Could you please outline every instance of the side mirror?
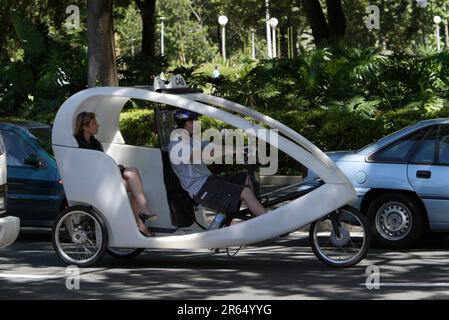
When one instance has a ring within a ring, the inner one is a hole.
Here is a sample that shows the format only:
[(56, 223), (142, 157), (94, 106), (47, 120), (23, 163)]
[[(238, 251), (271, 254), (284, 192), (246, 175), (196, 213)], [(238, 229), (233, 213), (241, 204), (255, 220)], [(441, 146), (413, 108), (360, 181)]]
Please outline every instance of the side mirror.
[(42, 166), (42, 163), (40, 158), (35, 154), (30, 154), (26, 159), (25, 157), (24, 164), (32, 166), (38, 168)]

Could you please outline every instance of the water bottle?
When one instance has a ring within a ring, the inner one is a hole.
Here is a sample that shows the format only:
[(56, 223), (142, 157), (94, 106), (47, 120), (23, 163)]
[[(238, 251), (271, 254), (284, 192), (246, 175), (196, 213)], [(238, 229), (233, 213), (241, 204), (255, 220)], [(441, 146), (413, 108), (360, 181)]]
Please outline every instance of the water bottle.
[(209, 227), (208, 230), (212, 230), (220, 228), (226, 217), (226, 215), (221, 213), (217, 213)]

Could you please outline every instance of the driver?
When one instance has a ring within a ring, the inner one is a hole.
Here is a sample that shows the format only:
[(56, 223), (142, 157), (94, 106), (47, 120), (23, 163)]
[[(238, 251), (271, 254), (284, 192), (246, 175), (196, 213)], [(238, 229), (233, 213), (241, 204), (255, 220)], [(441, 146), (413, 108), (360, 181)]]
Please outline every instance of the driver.
[[(193, 154), (193, 139), (191, 139), (193, 132), (193, 122), (198, 119), (199, 114), (188, 110), (180, 109), (175, 112), (174, 118), (178, 129), (182, 129), (186, 130), (190, 139), (184, 139), (180, 136), (177, 141), (170, 141), (168, 149), (173, 170), (179, 179), (182, 186), (196, 202), (206, 207), (225, 213), (235, 213), (239, 208), (242, 200), (244, 200), (252, 214), (256, 216), (266, 213), (266, 210), (255, 196), (254, 189), (247, 173), (228, 173), (223, 176), (219, 176), (212, 174), (204, 163), (196, 164), (192, 164)], [(175, 148), (178, 150), (190, 150), (190, 161), (182, 161), (178, 164), (179, 161), (174, 161), (174, 157), (179, 156), (185, 158), (180, 154), (176, 155), (176, 150), (173, 153), (173, 147), (179, 143), (190, 144), (182, 148)], [(202, 149), (210, 142), (202, 141)]]

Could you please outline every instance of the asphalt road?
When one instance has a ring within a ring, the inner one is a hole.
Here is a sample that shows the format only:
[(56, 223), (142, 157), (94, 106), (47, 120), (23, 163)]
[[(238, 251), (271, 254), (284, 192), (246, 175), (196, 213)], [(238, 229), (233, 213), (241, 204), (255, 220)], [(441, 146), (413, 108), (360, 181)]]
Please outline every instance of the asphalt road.
[[(235, 300), (258, 299), (449, 299), (449, 239), (425, 243), (416, 249), (400, 251), (370, 250), (369, 255), (357, 266), (347, 269), (332, 269), (321, 263), (311, 252), (306, 233), (295, 233), (256, 245), (245, 247), (234, 257), (229, 257), (224, 253), (215, 254), (207, 250), (186, 251), (182, 250), (148, 250), (136, 258), (129, 260), (119, 260), (106, 255), (95, 268), (80, 269), (79, 289), (68, 290), (67, 282), (73, 286), (77, 283), (67, 280), (66, 267), (56, 256), (51, 245), (49, 232), (29, 230), (21, 232), (18, 240), (11, 246), (0, 250), (0, 299), (229, 299)], [(376, 273), (367, 284), (373, 285), (380, 281), (380, 289), (368, 289), (366, 285), (367, 277), (366, 270), (371, 264), (379, 268), (379, 278)]]

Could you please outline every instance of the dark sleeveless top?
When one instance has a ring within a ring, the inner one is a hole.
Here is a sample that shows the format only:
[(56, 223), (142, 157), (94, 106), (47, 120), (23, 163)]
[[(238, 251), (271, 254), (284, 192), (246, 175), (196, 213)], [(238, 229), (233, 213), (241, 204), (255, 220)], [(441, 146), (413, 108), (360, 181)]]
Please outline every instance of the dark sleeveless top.
[(76, 139), (80, 148), (95, 150), (99, 151), (104, 152), (103, 147), (99, 141), (93, 136), (92, 135), (88, 143), (84, 138), (85, 137), (79, 137), (75, 136)]
[[(79, 137), (75, 136), (76, 139), (80, 148), (95, 150), (99, 151), (104, 152), (104, 150), (102, 144), (93, 136), (92, 135), (88, 143), (83, 137)], [(122, 176), (123, 176), (125, 169), (126, 168), (122, 165), (118, 165), (119, 168)]]

